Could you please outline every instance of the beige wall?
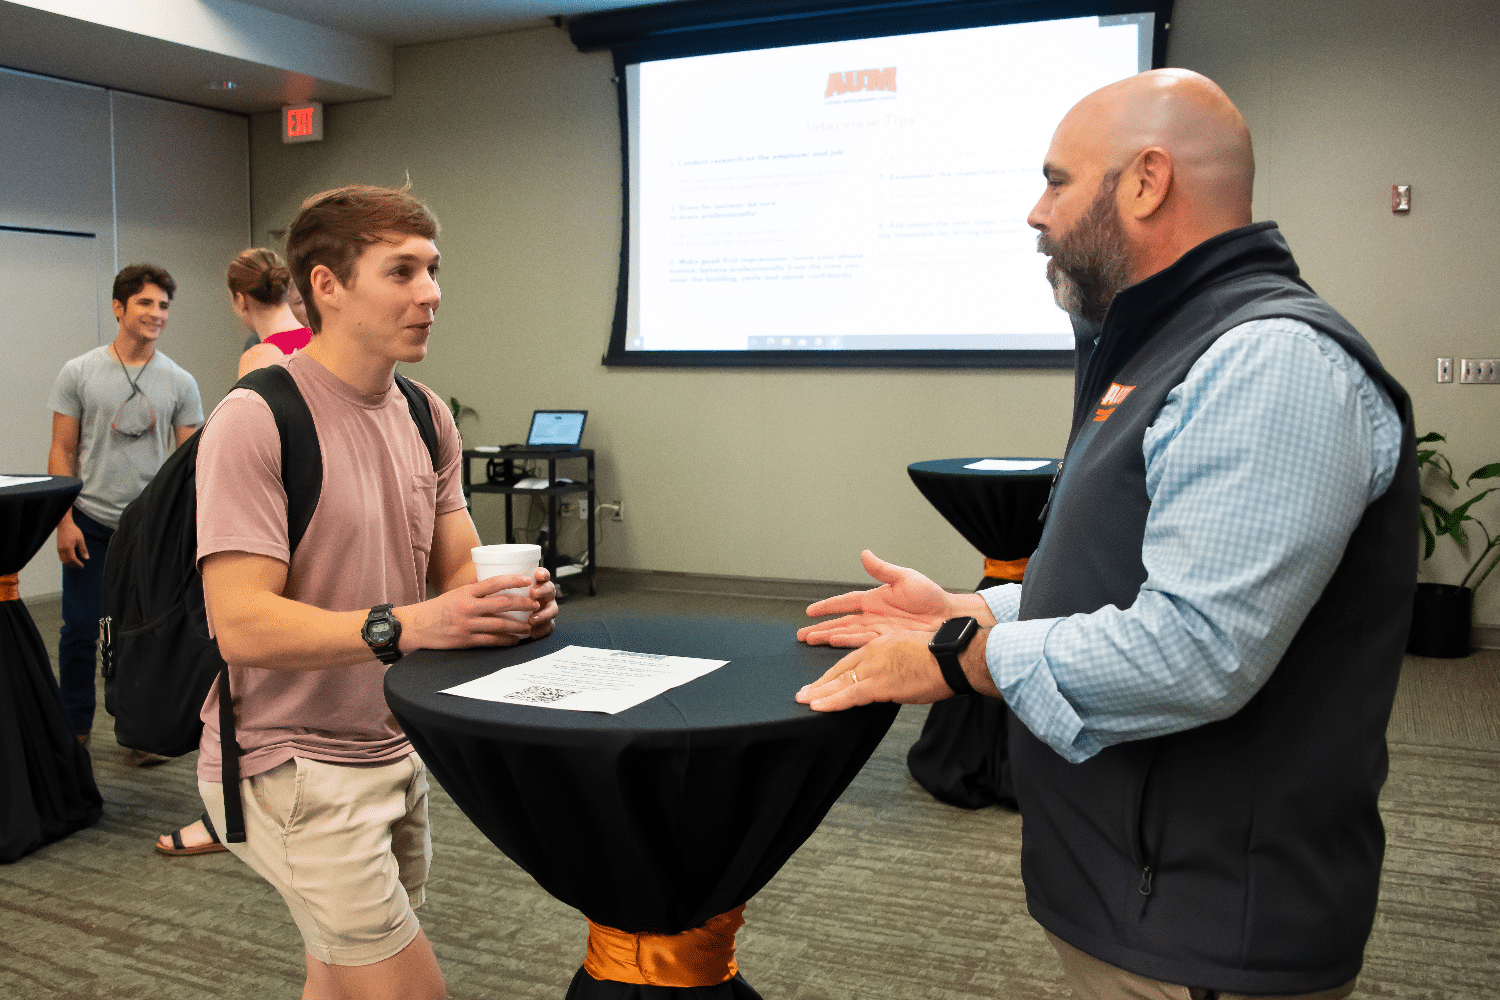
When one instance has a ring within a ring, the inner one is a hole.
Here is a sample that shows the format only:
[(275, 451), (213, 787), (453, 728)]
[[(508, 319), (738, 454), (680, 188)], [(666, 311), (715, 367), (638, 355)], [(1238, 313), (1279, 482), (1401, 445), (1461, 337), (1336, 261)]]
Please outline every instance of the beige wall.
[[(244, 246), (250, 229), (246, 117), (0, 69), (0, 225), (91, 234), (80, 238), (11, 233), (0, 244), (6, 308), (0, 329), (5, 365), (0, 374), (0, 417), (8, 432), (0, 447), (0, 472), (44, 472), (52, 422), (46, 399), (62, 362), (113, 338), (117, 328), (108, 303), (117, 267), (144, 260), (161, 264), (179, 284), (161, 349), (197, 377), (206, 408), (215, 404), (234, 382), (236, 360), (246, 333), (228, 308), (223, 276), (229, 260)], [(61, 574), (54, 544), (48, 541), (20, 575), (24, 597), (60, 592)]]
[[(601, 367), (613, 310), (619, 246), (619, 138), (611, 62), (606, 54), (578, 54), (559, 30), (548, 28), (398, 50), (394, 98), (328, 108), (325, 143), (280, 145), (274, 114), (251, 123), (251, 171), (256, 239), (285, 224), (303, 195), (344, 182), (399, 183), (406, 175), (443, 221), (444, 299), (430, 357), (412, 374), (481, 413), (463, 427), (471, 444), (515, 440), (536, 405), (589, 408), (587, 440), (600, 454), (601, 499), (625, 501), (625, 522), (602, 524), (599, 562), (604, 566), (815, 580), (857, 580), (860, 547), (924, 569), (948, 587), (973, 586), (981, 559), (919, 496), (904, 472), (910, 461), (964, 455), (1059, 455), (1065, 443), (1072, 381), (1068, 372), (627, 370)], [(1244, 109), (1255, 134), (1260, 171), (1255, 215), (1280, 221), (1312, 284), (1359, 325), (1415, 397), (1420, 427), (1448, 432), (1456, 465), (1466, 471), (1492, 458), (1500, 388), (1432, 384), (1436, 356), (1500, 356), (1493, 329), (1500, 279), (1490, 248), (1500, 220), (1486, 196), (1497, 187), (1497, 138), (1488, 113), (1500, 97), (1500, 26), (1491, 3), (1472, 0), (1426, 8), (1418, 18), (1391, 0), (1307, 5), (1297, 0), (1178, 0), (1170, 59), (1218, 78)], [(1409, 217), (1392, 217), (1387, 193), (1394, 182), (1414, 184), (1416, 207)], [(498, 499), (476, 499), (476, 520), (487, 541), (501, 533)], [(1500, 583), (1483, 593), (1477, 619), (1500, 623)]]
[[(258, 116), (251, 127), (256, 237), (283, 226), (303, 195), (351, 180), (398, 184), (407, 173), (442, 221), (444, 299), (429, 358), (411, 374), (480, 411), (463, 429), (472, 443), (498, 443), (519, 439), (535, 406), (589, 409), (586, 442), (599, 451), (601, 499), (625, 502), (625, 521), (601, 524), (599, 562), (605, 566), (811, 580), (858, 580), (860, 547), (927, 569), (948, 585), (971, 588), (981, 576), (981, 559), (916, 492), (904, 470), (913, 461), (970, 454), (1058, 455), (1065, 442), (1072, 376), (1061, 372), (640, 370), (601, 367), (613, 313), (619, 249), (620, 173), (618, 114), (609, 56), (579, 55), (562, 32), (551, 28), (398, 50), (395, 98), (328, 109), (323, 146), (279, 144), (276, 116)], [(498, 499), (480, 497), (474, 507), (482, 538), (496, 541), (503, 530)]]
[[(1173, 63), (1205, 72), (1219, 81), (1244, 111), (1254, 137), (1258, 169), (1254, 216), (1279, 221), (1310, 284), (1357, 325), (1412, 396), (1419, 430), (1445, 433), (1460, 481), (1478, 466), (1500, 460), (1500, 387), (1435, 383), (1437, 357), (1500, 357), (1500, 272), (1495, 247), (1500, 229), (1500, 135), (1492, 117), (1500, 101), (1500, 8), (1490, 0), (1452, 0), (1414, 10), (1393, 0), (1309, 4), (1288, 0), (1177, 0), (1171, 55)], [(1451, 542), (1445, 541), (1422, 578), (1456, 583), (1463, 572)], [(1475, 621), (1500, 624), (1499, 572), (1477, 596)], [(1413, 185), (1413, 210), (1405, 216), (1390, 213), (1390, 186), (1396, 182)], [(1490, 496), (1474, 510), (1492, 529), (1500, 530), (1500, 496)]]

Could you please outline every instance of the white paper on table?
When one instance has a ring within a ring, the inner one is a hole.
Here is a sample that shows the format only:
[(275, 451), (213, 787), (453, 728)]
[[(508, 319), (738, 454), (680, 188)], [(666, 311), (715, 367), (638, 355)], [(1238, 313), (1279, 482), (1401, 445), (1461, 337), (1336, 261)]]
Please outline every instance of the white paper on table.
[(46, 476), (18, 477), (0, 475), (0, 488), (30, 484), (45, 481), (50, 477)]
[(1030, 471), (1044, 467), (1050, 464), (1050, 460), (986, 459), (980, 459), (963, 467), (967, 469), (985, 471)]
[(726, 661), (614, 650), (569, 645), (560, 650), (520, 665), (506, 668), (439, 692), (482, 700), (547, 708), (615, 714), (712, 671), (730, 662)]

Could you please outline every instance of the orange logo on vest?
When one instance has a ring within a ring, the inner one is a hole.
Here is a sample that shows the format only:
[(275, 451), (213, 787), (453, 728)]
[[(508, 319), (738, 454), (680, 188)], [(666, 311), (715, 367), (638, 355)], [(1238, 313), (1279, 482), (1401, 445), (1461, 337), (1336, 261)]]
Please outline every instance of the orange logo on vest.
[(1118, 405), (1123, 402), (1136, 386), (1124, 386), (1113, 383), (1100, 399), (1101, 406), (1094, 415), (1093, 422), (1101, 422), (1108, 419)]
[(896, 92), (896, 66), (882, 69), (872, 69), (830, 73), (825, 92), (825, 98), (851, 93), (881, 90)]

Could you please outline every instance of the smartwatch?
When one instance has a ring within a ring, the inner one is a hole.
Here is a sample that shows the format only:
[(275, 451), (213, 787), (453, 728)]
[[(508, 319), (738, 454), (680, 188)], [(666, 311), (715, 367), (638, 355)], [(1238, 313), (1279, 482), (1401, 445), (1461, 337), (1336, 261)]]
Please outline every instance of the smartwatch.
[(929, 650), (934, 654), (945, 681), (956, 694), (978, 694), (961, 668), (959, 657), (980, 630), (976, 618), (966, 616), (949, 619), (943, 623), (929, 644)]
[(397, 646), (402, 632), (400, 621), (392, 614), (393, 605), (386, 604), (372, 607), (360, 632), (362, 638), (382, 663), (389, 665), (398, 661), (403, 655)]

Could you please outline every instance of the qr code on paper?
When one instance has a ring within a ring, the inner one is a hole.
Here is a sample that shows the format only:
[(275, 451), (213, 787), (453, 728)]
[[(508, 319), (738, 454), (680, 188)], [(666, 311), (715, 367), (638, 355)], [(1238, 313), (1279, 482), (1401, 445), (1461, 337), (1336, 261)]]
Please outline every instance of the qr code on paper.
[(550, 704), (579, 693), (577, 690), (567, 690), (535, 685), (517, 691), (511, 694), (510, 698), (517, 702), (533, 704)]

